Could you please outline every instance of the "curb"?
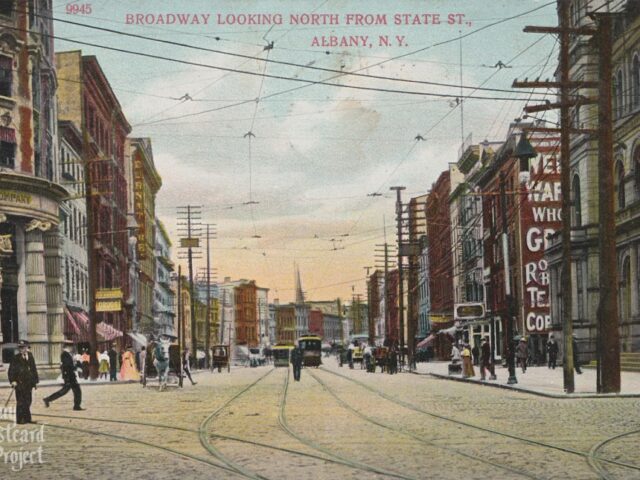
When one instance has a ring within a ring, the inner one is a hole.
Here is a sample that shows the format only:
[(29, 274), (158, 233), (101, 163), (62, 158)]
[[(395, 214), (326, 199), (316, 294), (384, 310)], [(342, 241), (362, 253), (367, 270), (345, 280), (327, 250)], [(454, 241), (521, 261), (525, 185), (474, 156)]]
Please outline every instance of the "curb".
[[(114, 382), (92, 381), (85, 381), (79, 382), (80, 387), (83, 388), (86, 386), (96, 386), (117, 385), (136, 384), (140, 384), (140, 381), (132, 380), (123, 381), (119, 380)], [(51, 383), (39, 383), (38, 386), (40, 388), (53, 387), (58, 387), (63, 384), (62, 380), (58, 381), (54, 381)], [(0, 382), (0, 390), (5, 389), (10, 389), (11, 385), (7, 382)], [(191, 372), (192, 375), (197, 375), (206, 373), (210, 373), (203, 369)], [(45, 380), (45, 382), (52, 382), (51, 380)]]
[(607, 394), (587, 393), (559, 394), (540, 391), (516, 386), (516, 387), (505, 384), (485, 382), (440, 374), (434, 373), (421, 373), (413, 371), (412, 374), (424, 376), (430, 376), (438, 379), (454, 381), (474, 384), (486, 387), (500, 388), (509, 391), (539, 396), (556, 399), (600, 399), (623, 398), (640, 398), (640, 394), (631, 393), (619, 394)]

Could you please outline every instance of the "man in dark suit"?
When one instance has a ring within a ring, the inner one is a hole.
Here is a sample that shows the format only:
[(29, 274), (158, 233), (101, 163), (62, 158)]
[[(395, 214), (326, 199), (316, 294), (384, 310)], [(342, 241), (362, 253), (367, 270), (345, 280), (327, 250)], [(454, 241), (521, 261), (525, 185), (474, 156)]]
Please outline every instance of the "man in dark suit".
[(62, 388), (48, 397), (44, 397), (43, 401), (46, 407), (49, 407), (50, 403), (67, 394), (71, 390), (73, 391), (74, 401), (74, 405), (73, 410), (84, 410), (81, 406), (81, 398), (82, 400), (81, 390), (77, 380), (73, 358), (71, 353), (73, 342), (65, 339), (62, 355), (61, 353), (61, 370), (64, 383)]
[(117, 381), (118, 359), (118, 354), (115, 349), (115, 343), (108, 352), (110, 368), (110, 381)]
[(294, 381), (300, 381), (302, 362), (303, 364), (303, 353), (302, 349), (297, 345), (291, 352), (290, 362), (293, 366)]
[(12, 358), (8, 372), (8, 377), (11, 384), (15, 390), (16, 400), (16, 424), (34, 423), (31, 417), (30, 407), (32, 402), (32, 389), (37, 387), (39, 379), (33, 355), (28, 351), (29, 343), (21, 339), (18, 344), (19, 352)]

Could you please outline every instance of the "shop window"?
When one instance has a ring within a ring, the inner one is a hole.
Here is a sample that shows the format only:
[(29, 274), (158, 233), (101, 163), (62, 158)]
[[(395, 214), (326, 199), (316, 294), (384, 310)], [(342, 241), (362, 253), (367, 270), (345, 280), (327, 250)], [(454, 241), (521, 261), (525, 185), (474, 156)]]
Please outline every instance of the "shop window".
[(0, 55), (0, 96), (11, 97), (12, 95), (13, 66), (13, 60), (9, 57)]
[(15, 165), (15, 143), (0, 141), (0, 167), (4, 167), (13, 169)]

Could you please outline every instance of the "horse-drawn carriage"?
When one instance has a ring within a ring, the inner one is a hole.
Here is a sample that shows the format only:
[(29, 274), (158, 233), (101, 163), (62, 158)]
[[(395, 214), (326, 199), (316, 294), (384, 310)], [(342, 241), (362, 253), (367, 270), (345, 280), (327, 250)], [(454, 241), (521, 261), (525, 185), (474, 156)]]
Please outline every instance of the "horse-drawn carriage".
[(223, 367), (229, 369), (229, 350), (228, 345), (214, 345), (212, 348), (212, 359), (211, 366), (212, 370), (217, 369), (220, 373)]
[(382, 372), (385, 372), (388, 363), (389, 351), (388, 347), (381, 346), (373, 348), (373, 355), (376, 367), (380, 367)]
[(149, 380), (158, 379), (158, 386), (161, 390), (169, 386), (177, 386), (179, 383), (179, 379), (181, 371), (180, 352), (179, 345), (170, 343), (169, 341), (161, 339), (149, 345), (147, 350), (146, 369), (146, 378), (145, 385)]

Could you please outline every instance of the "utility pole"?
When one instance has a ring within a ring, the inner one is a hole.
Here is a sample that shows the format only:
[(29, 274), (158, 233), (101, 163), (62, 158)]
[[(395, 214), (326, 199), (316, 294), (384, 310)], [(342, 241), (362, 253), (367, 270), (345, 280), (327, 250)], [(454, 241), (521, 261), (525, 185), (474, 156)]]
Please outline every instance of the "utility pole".
[(178, 320), (178, 339), (179, 361), (179, 366), (178, 368), (180, 373), (179, 378), (179, 385), (182, 389), (183, 385), (183, 381), (182, 358), (184, 347), (184, 339), (185, 335), (183, 321), (183, 312), (182, 289), (182, 282), (181, 265), (178, 265), (178, 283), (177, 287), (178, 291), (178, 310), (177, 314)]
[(599, 285), (600, 297), (597, 311), (599, 348), (598, 375), (598, 393), (619, 393), (621, 385), (620, 380), (620, 347), (619, 343), (616, 238), (614, 198), (614, 177), (612, 115), (611, 103), (612, 81), (612, 15), (607, 13), (596, 13), (595, 17), (598, 24), (599, 66), (600, 85), (598, 111), (599, 165), (599, 245), (600, 249), (599, 268)]
[[(180, 238), (180, 248), (187, 248), (187, 255), (189, 274), (189, 281), (191, 320), (191, 345), (195, 368), (197, 368), (197, 329), (195, 299), (195, 292), (193, 276), (193, 271), (194, 249), (200, 249), (199, 238), (201, 231), (200, 219), (202, 210), (200, 206), (190, 205), (182, 207), (178, 207), (178, 218), (182, 222), (178, 222), (180, 234), (186, 234), (186, 238)], [(195, 258), (200, 258), (197, 250)]]
[(571, 254), (571, 209), (570, 150), (570, 123), (569, 90), (567, 86), (569, 82), (569, 48), (570, 39), (568, 30), (570, 23), (569, 0), (561, 0), (558, 7), (560, 32), (559, 36), (560, 48), (559, 68), (560, 72), (560, 86), (561, 162), (562, 228), (562, 260), (561, 283), (563, 293), (562, 297), (563, 341), (563, 376), (564, 390), (568, 393), (573, 393), (575, 389), (573, 355), (572, 292), (572, 282), (571, 273), (572, 269)]
[(226, 289), (223, 289), (222, 293), (223, 293), (222, 303), (221, 310), (221, 315), (220, 334), (220, 344), (224, 344), (224, 329), (225, 317), (226, 295)]
[(206, 280), (207, 284), (206, 303), (207, 301), (206, 310), (205, 333), (205, 367), (209, 370), (211, 361), (210, 348), (211, 326), (211, 282), (210, 245), (211, 235), (216, 233), (210, 231), (211, 224), (206, 224)]
[(502, 228), (502, 251), (504, 271), (504, 278), (506, 301), (506, 305), (507, 349), (507, 358), (509, 375), (507, 384), (516, 384), (517, 380), (515, 370), (515, 358), (514, 331), (513, 326), (515, 310), (514, 300), (511, 289), (511, 280), (509, 258), (508, 236), (507, 207), (505, 187), (505, 176), (503, 172), (500, 173), (500, 195)]
[[(383, 279), (384, 285), (383, 291), (384, 299), (383, 297), (384, 315), (384, 325), (379, 333), (387, 340), (389, 337), (389, 322), (390, 324), (389, 315), (389, 287), (388, 289), (389, 281), (389, 245), (386, 243), (376, 246), (382, 248), (382, 250), (376, 250), (376, 258), (380, 258), (383, 263), (382, 266), (376, 266), (384, 271), (384, 275)], [(379, 252), (382, 255), (378, 255)]]
[(369, 273), (372, 267), (368, 266), (363, 268), (366, 270), (366, 278), (367, 300), (367, 304), (368, 320), (367, 324), (368, 342), (370, 346), (375, 345), (375, 328), (372, 328), (373, 324), (373, 320), (372, 291), (372, 285), (371, 285)]
[(397, 232), (398, 254), (398, 270), (399, 278), (398, 282), (399, 292), (399, 332), (400, 354), (400, 364), (404, 366), (404, 349), (405, 345), (404, 326), (404, 304), (403, 271), (402, 248), (402, 208), (401, 191), (407, 187), (401, 186), (396, 186), (389, 188), (396, 191), (396, 214)]
[(575, 388), (573, 370), (573, 347), (572, 343), (573, 329), (572, 319), (571, 240), (571, 181), (570, 142), (572, 133), (583, 134), (594, 134), (593, 130), (571, 127), (570, 108), (596, 103), (595, 99), (581, 97), (570, 99), (570, 92), (577, 88), (598, 88), (598, 82), (578, 81), (570, 81), (570, 34), (593, 35), (596, 31), (591, 27), (570, 27), (570, 0), (558, 0), (559, 27), (526, 26), (524, 32), (558, 34), (560, 47), (559, 62), (560, 82), (547, 81), (521, 82), (514, 81), (513, 88), (557, 88), (560, 95), (560, 102), (529, 106), (523, 110), (527, 113), (542, 112), (560, 108), (560, 128), (552, 128), (532, 127), (530, 131), (560, 133), (560, 151), (562, 211), (562, 256), (560, 288), (562, 295), (563, 362), (563, 373), (564, 389), (566, 393), (573, 393)]
[(344, 343), (345, 338), (344, 337), (344, 329), (342, 317), (342, 307), (340, 298), (337, 298), (336, 302), (337, 302), (338, 315), (339, 321), (340, 335), (341, 343), (345, 344)]

